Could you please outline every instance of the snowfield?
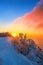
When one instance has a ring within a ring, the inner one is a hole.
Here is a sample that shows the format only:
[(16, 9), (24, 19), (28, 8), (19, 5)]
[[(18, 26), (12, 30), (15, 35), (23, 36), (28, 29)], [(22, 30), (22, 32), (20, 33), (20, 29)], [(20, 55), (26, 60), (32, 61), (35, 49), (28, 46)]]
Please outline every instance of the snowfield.
[(33, 65), (30, 60), (29, 60), (24, 56), (16, 51), (13, 47), (11, 42), (7, 40), (10, 38), (6, 37), (0, 37), (0, 65)]

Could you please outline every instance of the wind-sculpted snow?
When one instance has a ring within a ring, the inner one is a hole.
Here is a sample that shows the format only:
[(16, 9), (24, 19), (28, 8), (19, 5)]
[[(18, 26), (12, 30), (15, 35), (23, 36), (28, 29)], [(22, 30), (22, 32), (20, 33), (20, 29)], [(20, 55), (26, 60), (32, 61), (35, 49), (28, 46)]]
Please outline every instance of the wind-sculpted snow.
[(21, 36), (19, 39), (15, 41), (16, 40), (12, 40), (12, 42), (14, 46), (14, 47), (17, 51), (23, 55), (29, 59), (27, 60), (30, 60), (33, 64), (34, 65), (43, 65), (43, 52), (35, 43), (32, 39), (28, 39), (24, 37), (22, 38)]
[(24, 56), (18, 53), (13, 47), (11, 42), (7, 40), (9, 39), (7, 37), (3, 38), (5, 37), (1, 38), (0, 39), (0, 65), (33, 65), (30, 60), (29, 60)]

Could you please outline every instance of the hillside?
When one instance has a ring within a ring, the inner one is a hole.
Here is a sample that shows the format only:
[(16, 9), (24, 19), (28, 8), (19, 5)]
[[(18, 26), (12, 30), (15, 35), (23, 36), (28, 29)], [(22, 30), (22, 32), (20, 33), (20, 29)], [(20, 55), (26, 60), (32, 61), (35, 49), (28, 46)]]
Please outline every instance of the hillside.
[(1, 37), (0, 40), (0, 65), (33, 65), (30, 60), (29, 60), (25, 57), (22, 55), (18, 53), (17, 52), (13, 47), (11, 42), (7, 40), (10, 38), (6, 37)]

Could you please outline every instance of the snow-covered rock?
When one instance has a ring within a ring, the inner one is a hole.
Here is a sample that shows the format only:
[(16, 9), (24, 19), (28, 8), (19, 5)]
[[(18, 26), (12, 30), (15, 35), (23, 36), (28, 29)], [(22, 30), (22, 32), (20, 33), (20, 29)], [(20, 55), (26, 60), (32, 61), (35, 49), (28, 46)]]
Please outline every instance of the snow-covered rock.
[(0, 39), (0, 65), (33, 65), (30, 60), (29, 60), (24, 56), (18, 53), (13, 47), (11, 42), (7, 40), (9, 39), (7, 37), (3, 38), (5, 37), (1, 38)]
[[(30, 60), (31, 61), (33, 65), (43, 65), (43, 51), (35, 44), (34, 40), (30, 39), (27, 40), (26, 38), (26, 41), (23, 39), (16, 41), (16, 43), (14, 43), (14, 47), (18, 52), (19, 50), (19, 54), (20, 53), (27, 57), (29, 61)], [(18, 43), (18, 41), (19, 41), (19, 42)], [(20, 45), (19, 46), (19, 44), (20, 44)]]

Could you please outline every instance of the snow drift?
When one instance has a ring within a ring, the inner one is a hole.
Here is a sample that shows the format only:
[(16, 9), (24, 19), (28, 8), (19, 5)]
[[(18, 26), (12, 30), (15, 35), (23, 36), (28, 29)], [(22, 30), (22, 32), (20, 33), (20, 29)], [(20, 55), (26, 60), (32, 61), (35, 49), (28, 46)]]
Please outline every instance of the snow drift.
[(17, 53), (17, 52), (13, 47), (11, 42), (7, 40), (10, 38), (6, 37), (5, 38), (3, 37), (1, 38), (0, 39), (0, 65), (34, 65), (31, 63), (32, 62), (27, 59), (27, 58), (22, 55)]

